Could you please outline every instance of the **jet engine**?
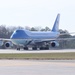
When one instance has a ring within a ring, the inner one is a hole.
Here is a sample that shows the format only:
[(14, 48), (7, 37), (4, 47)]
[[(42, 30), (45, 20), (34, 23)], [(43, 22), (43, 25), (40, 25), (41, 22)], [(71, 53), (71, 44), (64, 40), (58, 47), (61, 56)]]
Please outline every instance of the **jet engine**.
[(60, 44), (56, 41), (51, 41), (51, 47), (58, 47), (59, 45)]
[(4, 48), (9, 48), (13, 45), (12, 42), (5, 42), (4, 46), (6, 47)]

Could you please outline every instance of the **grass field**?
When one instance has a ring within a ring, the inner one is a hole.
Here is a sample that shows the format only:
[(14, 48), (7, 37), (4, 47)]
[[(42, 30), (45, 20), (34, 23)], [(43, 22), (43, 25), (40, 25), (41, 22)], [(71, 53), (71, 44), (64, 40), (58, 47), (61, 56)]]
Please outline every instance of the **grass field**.
[(0, 59), (25, 59), (30, 60), (28, 59), (41, 60), (59, 60), (57, 59), (63, 60), (61, 59), (66, 60), (66, 59), (69, 60), (69, 59), (74, 60), (75, 58), (75, 52), (70, 52), (72, 53), (68, 52), (70, 53), (25, 53), (21, 54), (23, 53), (19, 53), (15, 54), (17, 53), (7, 54), (0, 54)]

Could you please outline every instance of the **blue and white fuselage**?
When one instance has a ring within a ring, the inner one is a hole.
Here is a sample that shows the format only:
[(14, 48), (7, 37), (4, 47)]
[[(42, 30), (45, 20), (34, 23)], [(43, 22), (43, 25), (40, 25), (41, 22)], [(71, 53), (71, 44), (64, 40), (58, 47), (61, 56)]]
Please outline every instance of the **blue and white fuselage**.
[(28, 42), (32, 40), (34, 41), (38, 40), (37, 41), (41, 40), (40, 41), (47, 39), (55, 39), (59, 36), (59, 32), (47, 31), (31, 31), (21, 29), (14, 31), (15, 32), (11, 35), (10, 40), (11, 38), (13, 42), (17, 44), (24, 44), (24, 45)]
[(12, 43), (17, 45), (19, 47), (16, 49), (20, 50), (20, 46), (23, 46), (23, 49), (28, 49), (29, 45), (31, 45), (33, 50), (38, 48), (41, 49), (49, 49), (50, 43), (52, 47), (58, 46), (59, 44), (56, 40), (59, 36), (60, 35), (59, 30), (59, 22), (60, 14), (58, 14), (54, 23), (53, 27), (51, 31), (30, 31), (22, 29), (15, 30), (12, 35), (11, 34), (10, 40), (11, 42), (9, 42), (9, 41), (5, 42), (5, 46), (7, 47), (11, 46), (11, 43), (12, 42)]
[(15, 30), (13, 33), (10, 38), (13, 42), (19, 45), (20, 44), (26, 45), (28, 43), (29, 45), (31, 40), (32, 41), (36, 43), (37, 42), (44, 42), (47, 38), (50, 42), (50, 39), (56, 39), (59, 35), (60, 34), (59, 31), (59, 22), (60, 14), (58, 14), (54, 23), (53, 27), (51, 31), (30, 31), (22, 29)]

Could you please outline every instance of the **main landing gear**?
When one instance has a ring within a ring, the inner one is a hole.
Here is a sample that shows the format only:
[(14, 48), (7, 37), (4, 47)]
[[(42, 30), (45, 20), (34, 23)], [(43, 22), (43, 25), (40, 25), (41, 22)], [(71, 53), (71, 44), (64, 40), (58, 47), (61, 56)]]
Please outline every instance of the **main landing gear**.
[[(41, 47), (43, 46), (39, 47), (39, 51), (40, 50), (49, 50), (49, 46)], [(32, 50), (37, 50), (38, 49), (35, 45), (33, 48), (32, 46)], [(28, 50), (30, 48), (26, 47), (23, 47), (24, 50)], [(18, 47), (17, 50), (20, 50), (20, 47)]]
[(20, 50), (20, 48), (17, 48), (17, 50)]
[[(24, 50), (28, 50), (28, 47), (23, 47)], [(20, 47), (17, 47), (17, 50), (20, 50)]]
[(25, 47), (22, 49), (27, 50), (28, 50), (28, 47)]
[(49, 47), (41, 47), (38, 49), (43, 50), (49, 50)]
[(37, 50), (37, 47), (32, 47), (32, 50)]

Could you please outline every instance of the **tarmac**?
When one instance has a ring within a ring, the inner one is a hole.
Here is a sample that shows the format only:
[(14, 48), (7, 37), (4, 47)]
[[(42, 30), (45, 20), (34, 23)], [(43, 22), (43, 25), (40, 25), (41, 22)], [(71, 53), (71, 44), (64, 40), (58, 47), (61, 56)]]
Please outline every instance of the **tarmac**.
[(0, 60), (0, 75), (75, 75), (75, 60)]
[[(75, 75), (75, 60), (0, 60), (0, 75)], [(0, 49), (0, 53), (48, 53), (61, 52), (59, 53), (64, 52), (75, 52), (75, 49), (70, 49), (56, 50), (39, 50), (35, 51), (34, 49), (34, 51), (30, 50), (29, 51), (25, 50), (24, 52), (24, 50), (18, 51), (14, 49), (15, 50), (11, 49)]]
[(58, 53), (71, 52), (75, 52), (75, 49), (62, 49), (54, 50), (56, 49), (44, 50), (23, 50), (21, 49), (20, 51), (15, 49), (0, 49), (0, 53)]

